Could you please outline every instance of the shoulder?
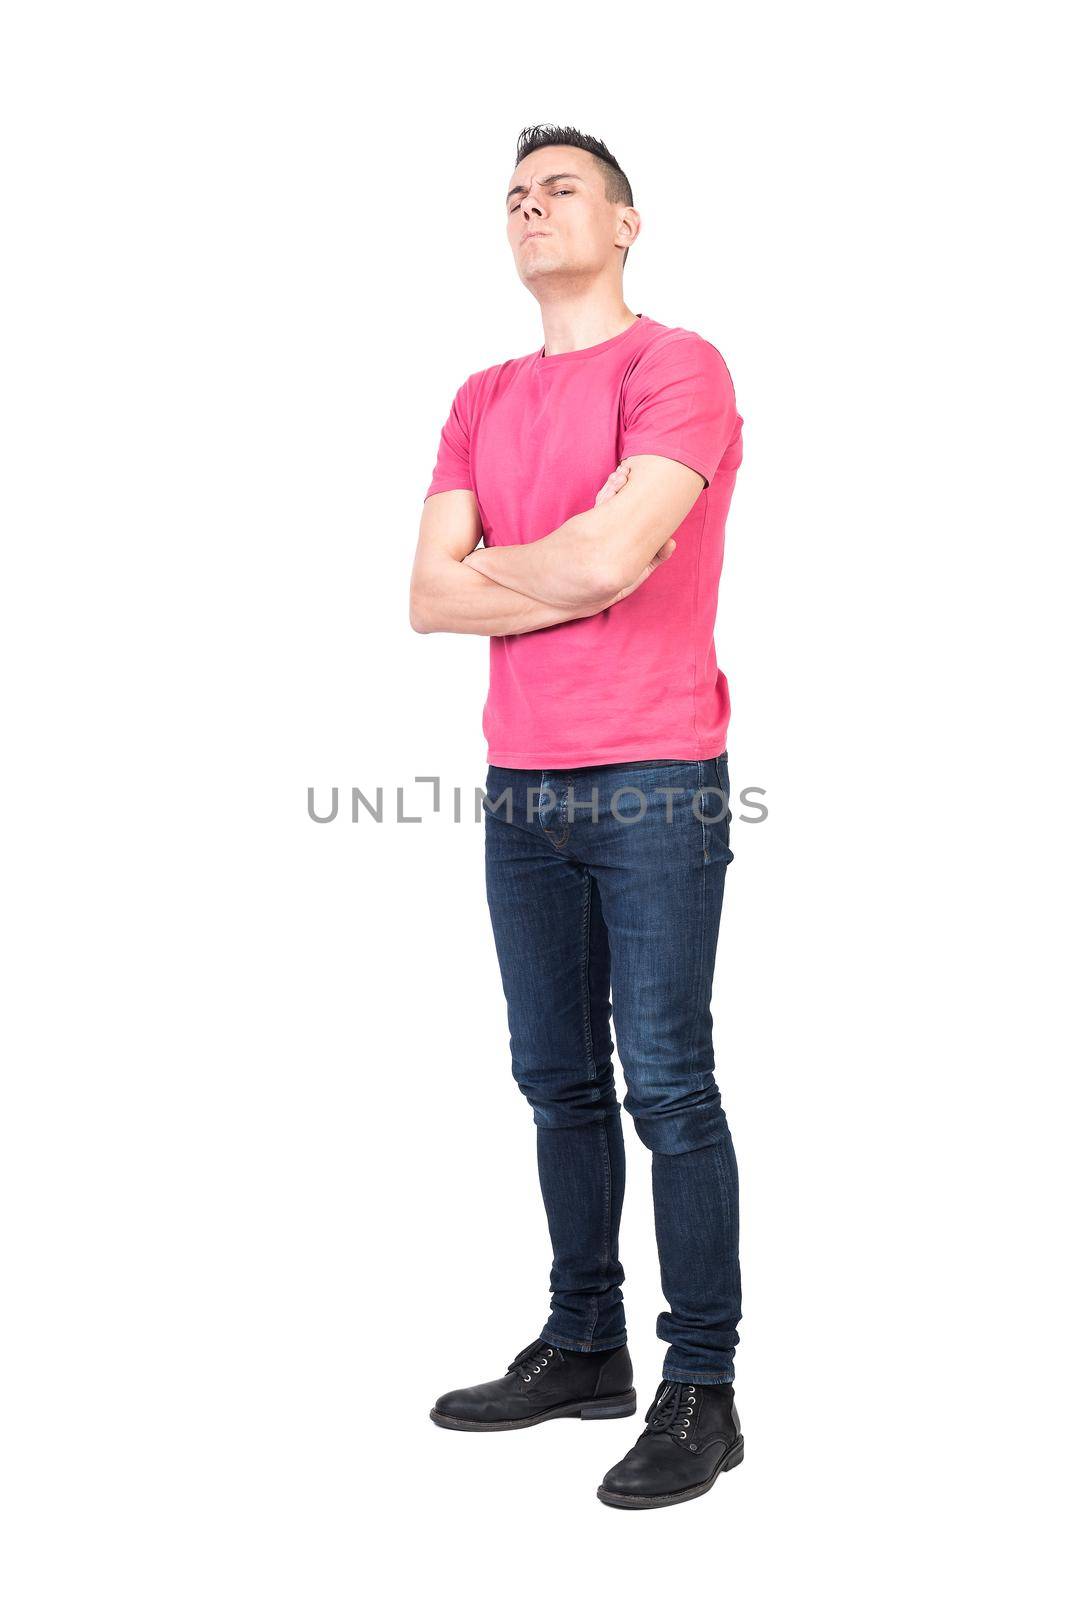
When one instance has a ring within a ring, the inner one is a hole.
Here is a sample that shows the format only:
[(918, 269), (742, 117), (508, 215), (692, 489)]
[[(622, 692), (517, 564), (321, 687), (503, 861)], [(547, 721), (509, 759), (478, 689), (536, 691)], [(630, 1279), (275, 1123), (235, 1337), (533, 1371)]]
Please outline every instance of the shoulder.
[(532, 354), (510, 358), (468, 374), (457, 393), (462, 402), (473, 415), (520, 379), (540, 352)]
[(485, 387), (487, 381), (497, 369), (492, 367), (470, 373), (459, 383), (454, 392), (452, 403), (452, 409), (465, 424), (469, 425), (478, 411), (481, 402), (486, 392)]
[(636, 355), (631, 371), (635, 375), (691, 375), (720, 381), (733, 388), (733, 382), (726, 362), (719, 348), (697, 331), (682, 327), (654, 324), (649, 335)]

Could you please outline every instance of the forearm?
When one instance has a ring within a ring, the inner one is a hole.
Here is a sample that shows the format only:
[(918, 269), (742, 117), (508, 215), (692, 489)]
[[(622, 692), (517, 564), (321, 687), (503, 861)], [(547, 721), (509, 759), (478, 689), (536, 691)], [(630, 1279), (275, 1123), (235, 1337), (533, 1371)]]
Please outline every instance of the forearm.
[(589, 615), (603, 607), (593, 604), (565, 606), (551, 604), (498, 582), (476, 569), (470, 557), (483, 552), (475, 551), (464, 560), (443, 559), (421, 574), (411, 593), (411, 622), (418, 633), (449, 632), (493, 636), (526, 633)]
[(596, 518), (586, 511), (568, 519), (550, 534), (529, 543), (477, 548), (466, 559), (466, 564), (501, 585), (552, 606), (590, 608), (586, 613), (603, 609), (621, 588), (620, 575), (608, 567), (603, 536), (598, 537)]

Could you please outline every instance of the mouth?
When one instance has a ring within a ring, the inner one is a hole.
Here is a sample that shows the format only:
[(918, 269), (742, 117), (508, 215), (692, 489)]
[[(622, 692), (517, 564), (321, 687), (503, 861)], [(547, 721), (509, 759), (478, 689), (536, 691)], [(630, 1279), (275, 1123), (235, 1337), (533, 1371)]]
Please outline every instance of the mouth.
[(526, 232), (521, 239), (521, 243), (524, 243), (533, 238), (548, 237), (547, 233), (543, 231)]

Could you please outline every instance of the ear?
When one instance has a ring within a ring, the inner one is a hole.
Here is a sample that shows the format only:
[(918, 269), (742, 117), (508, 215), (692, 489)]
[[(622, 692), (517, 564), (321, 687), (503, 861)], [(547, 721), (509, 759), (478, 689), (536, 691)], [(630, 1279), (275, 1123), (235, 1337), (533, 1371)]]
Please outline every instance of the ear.
[(622, 207), (617, 214), (617, 222), (616, 243), (627, 248), (635, 242), (641, 230), (641, 220), (639, 212), (633, 207)]

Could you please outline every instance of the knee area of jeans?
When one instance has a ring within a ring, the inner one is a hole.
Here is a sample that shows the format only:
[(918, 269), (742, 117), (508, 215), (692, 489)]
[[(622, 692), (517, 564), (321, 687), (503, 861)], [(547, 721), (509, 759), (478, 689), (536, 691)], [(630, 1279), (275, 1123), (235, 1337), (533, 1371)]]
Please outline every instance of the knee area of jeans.
[(635, 1130), (641, 1142), (654, 1154), (680, 1156), (719, 1145), (726, 1134), (726, 1121), (719, 1103), (714, 1106), (684, 1110), (661, 1110), (650, 1112), (631, 1110)]
[(521, 1093), (535, 1111), (535, 1119), (541, 1125), (583, 1125), (604, 1120), (605, 1116), (618, 1115), (620, 1109), (611, 1072), (596, 1078), (569, 1078), (562, 1075), (557, 1082), (547, 1081), (544, 1076), (530, 1074), (521, 1066), (513, 1066), (512, 1075)]
[(618, 1102), (608, 1105), (591, 1104), (586, 1106), (527, 1097), (528, 1103), (531, 1107), (535, 1126), (541, 1130), (565, 1131), (606, 1125), (610, 1120), (619, 1118), (620, 1110)]

